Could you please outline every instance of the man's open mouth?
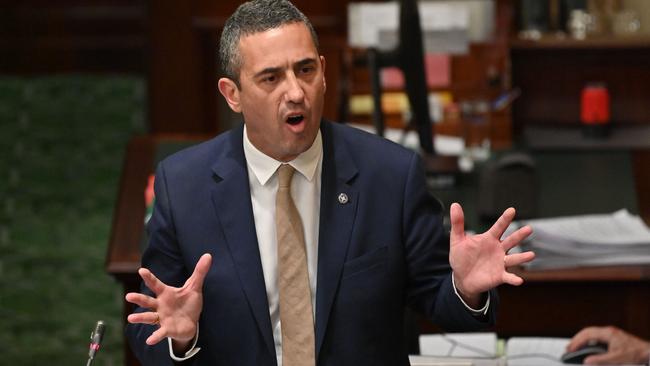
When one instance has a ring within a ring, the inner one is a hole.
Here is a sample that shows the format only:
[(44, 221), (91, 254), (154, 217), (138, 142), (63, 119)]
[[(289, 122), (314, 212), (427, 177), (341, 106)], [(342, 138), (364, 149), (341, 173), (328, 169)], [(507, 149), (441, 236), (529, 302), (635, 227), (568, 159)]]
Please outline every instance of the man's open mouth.
[(287, 123), (289, 123), (291, 125), (296, 125), (303, 121), (304, 117), (303, 115), (292, 115), (294, 116), (289, 116), (287, 119)]

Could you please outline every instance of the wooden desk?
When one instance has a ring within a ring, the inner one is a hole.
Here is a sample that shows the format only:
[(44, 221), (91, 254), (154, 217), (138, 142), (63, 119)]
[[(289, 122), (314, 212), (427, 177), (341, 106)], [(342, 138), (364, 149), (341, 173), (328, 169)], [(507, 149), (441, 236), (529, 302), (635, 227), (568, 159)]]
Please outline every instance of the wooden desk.
[(532, 271), (519, 270), (515, 272), (525, 279), (525, 283), (519, 287), (503, 285), (499, 288), (500, 304), (497, 325), (494, 330), (502, 337), (519, 336), (551, 336), (570, 337), (583, 327), (590, 325), (615, 325), (650, 340), (650, 266), (626, 266), (624, 267), (598, 267), (556, 270)]
[[(613, 324), (650, 339), (650, 266), (627, 266), (545, 271), (518, 271), (527, 282), (520, 287), (503, 286), (499, 288), (501, 299), (498, 324), (495, 329), (502, 336), (531, 335), (570, 336), (583, 326), (591, 324)], [(189, 144), (207, 138), (199, 136), (177, 136), (136, 137), (128, 144), (113, 221), (106, 262), (106, 270), (123, 284), (124, 293), (139, 290), (140, 279), (137, 274), (140, 262), (145, 210), (144, 193), (148, 177), (154, 170), (154, 163), (161, 155), (159, 147), (163, 144)], [(633, 159), (639, 211), (646, 221), (650, 223), (650, 173), (647, 168), (650, 164), (650, 152), (636, 152)], [(139, 365), (125, 341), (125, 365)], [(133, 311), (133, 306), (124, 302), (124, 318)]]

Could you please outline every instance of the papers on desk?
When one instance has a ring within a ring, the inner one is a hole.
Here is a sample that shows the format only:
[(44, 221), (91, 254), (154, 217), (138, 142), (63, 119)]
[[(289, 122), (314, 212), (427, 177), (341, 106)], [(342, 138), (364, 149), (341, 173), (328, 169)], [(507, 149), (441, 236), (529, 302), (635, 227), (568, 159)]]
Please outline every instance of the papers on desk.
[[(420, 350), (423, 355), (409, 356), (410, 363), (414, 366), (556, 366), (564, 365), (561, 361), (561, 357), (566, 351), (566, 347), (570, 340), (566, 338), (540, 337), (513, 337), (505, 341), (504, 351), (498, 351), (497, 338), (495, 333), (455, 333), (453, 334), (428, 334), (420, 336)], [(454, 353), (449, 347), (450, 342), (463, 345), (465, 350), (477, 349), (482, 351), (477, 353), (467, 352)], [(483, 351), (488, 351), (493, 355), (489, 357), (485, 356)]]
[(494, 365), (523, 366), (536, 366), (561, 365), (560, 359), (570, 339), (560, 338), (514, 337), (505, 342), (505, 350), (498, 350), (497, 334), (493, 333), (452, 333), (448, 334), (431, 334), (421, 335), (419, 340), (421, 356), (411, 356), (411, 364), (424, 366), (441, 365), (455, 365), (451, 362), (464, 362), (468, 365), (483, 366)]
[(529, 224), (533, 229), (533, 234), (522, 244), (521, 249), (516, 248), (513, 250), (534, 250), (537, 258), (526, 266), (530, 269), (571, 268), (583, 266), (643, 264), (650, 264), (650, 231), (641, 218), (624, 209), (610, 214), (600, 214), (529, 220), (513, 223), (509, 228), (506, 235), (522, 225)]
[(410, 355), (409, 359), (411, 366), (506, 366), (505, 360), (499, 358), (491, 359), (462, 358), (442, 357), (424, 356), (416, 355)]
[(565, 338), (517, 337), (513, 337), (506, 342), (506, 357), (508, 366), (537, 366), (562, 365), (560, 359), (566, 350), (569, 339)]
[(492, 358), (496, 357), (497, 343), (497, 338), (495, 333), (459, 333), (437, 334), (428, 334), (419, 336), (419, 343), (420, 351), (421, 355), (452, 357), (475, 357)]

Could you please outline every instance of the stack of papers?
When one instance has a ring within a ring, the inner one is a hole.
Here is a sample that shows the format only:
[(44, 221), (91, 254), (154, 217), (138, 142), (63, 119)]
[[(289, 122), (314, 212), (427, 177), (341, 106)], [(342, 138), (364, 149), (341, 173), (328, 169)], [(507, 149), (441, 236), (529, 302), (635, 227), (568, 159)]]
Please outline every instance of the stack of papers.
[(571, 268), (582, 266), (617, 265), (650, 264), (650, 231), (641, 218), (623, 209), (610, 214), (600, 214), (520, 221), (512, 224), (505, 235), (526, 224), (533, 228), (533, 234), (519, 247), (512, 250), (533, 250), (536, 254), (536, 259), (526, 265), (531, 269)]

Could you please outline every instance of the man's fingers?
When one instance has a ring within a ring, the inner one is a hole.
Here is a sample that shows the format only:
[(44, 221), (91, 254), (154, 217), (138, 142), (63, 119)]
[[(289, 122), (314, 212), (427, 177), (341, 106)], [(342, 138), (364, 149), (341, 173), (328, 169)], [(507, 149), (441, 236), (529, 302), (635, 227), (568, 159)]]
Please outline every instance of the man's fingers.
[(138, 323), (145, 324), (156, 324), (160, 322), (159, 314), (156, 312), (143, 312), (139, 313), (134, 313), (130, 314), (127, 318), (128, 322), (134, 324)]
[(155, 309), (157, 304), (156, 299), (146, 295), (138, 293), (128, 293), (125, 297), (126, 301), (130, 302), (144, 308)]
[(586, 327), (574, 335), (567, 346), (567, 351), (571, 352), (576, 350), (586, 343), (590, 340), (594, 338), (594, 332), (596, 331), (594, 327)]
[(455, 243), (460, 241), (464, 239), (465, 234), (464, 229), (464, 214), (461, 206), (457, 203), (452, 203), (450, 210), (450, 216), (451, 226), (450, 239), (451, 243)]
[(576, 333), (567, 346), (567, 351), (574, 351), (591, 341), (598, 341), (608, 343), (610, 342), (612, 336), (613, 330), (611, 327), (600, 327), (590, 326), (592, 327), (587, 327)]
[(589, 356), (584, 359), (583, 363), (587, 365), (611, 365), (620, 364), (621, 362), (618, 356), (607, 351), (607, 353)]
[(532, 234), (532, 228), (528, 225), (527, 225), (517, 230), (506, 238), (506, 239), (502, 241), (502, 245), (505, 252), (507, 252), (511, 249), (516, 246), (520, 243), (527, 237)]
[(503, 283), (506, 283), (514, 286), (518, 286), (522, 284), (524, 282), (522, 278), (512, 273), (506, 272), (505, 272), (502, 279)]
[(500, 239), (505, 231), (508, 227), (512, 221), (515, 215), (515, 209), (511, 207), (506, 209), (496, 222), (492, 226), (488, 231), (488, 233), (497, 239)]
[(146, 343), (151, 346), (157, 344), (167, 336), (166, 331), (161, 327), (155, 331), (147, 338)]
[(164, 288), (165, 288), (165, 284), (160, 281), (155, 275), (145, 268), (139, 268), (138, 272), (147, 287), (157, 295), (163, 292)]
[(505, 256), (504, 261), (505, 267), (519, 266), (520, 265), (529, 262), (533, 260), (535, 256), (534, 252), (528, 250), (527, 252), (511, 254)]
[(200, 291), (202, 288), (204, 280), (206, 276), (209, 271), (211, 265), (212, 259), (211, 255), (206, 253), (207, 254), (202, 255), (196, 265), (193, 273), (186, 283), (187, 284), (195, 289)]

